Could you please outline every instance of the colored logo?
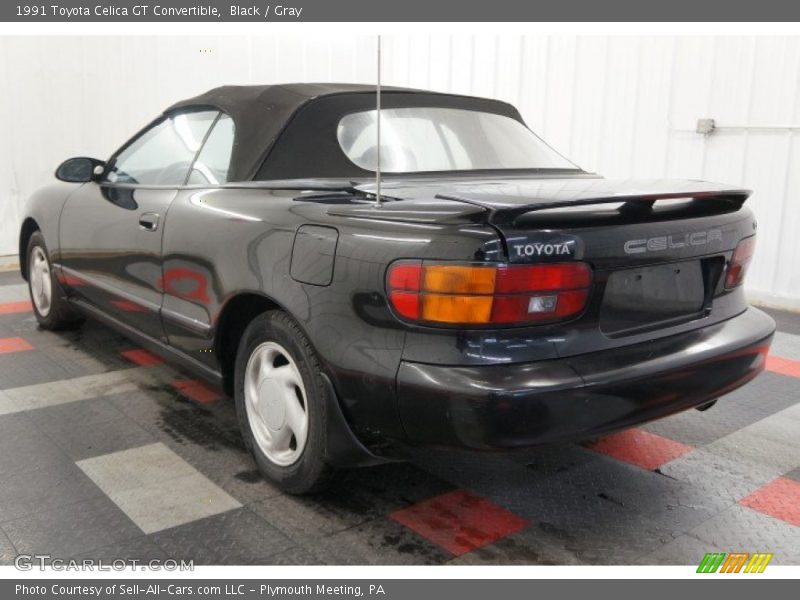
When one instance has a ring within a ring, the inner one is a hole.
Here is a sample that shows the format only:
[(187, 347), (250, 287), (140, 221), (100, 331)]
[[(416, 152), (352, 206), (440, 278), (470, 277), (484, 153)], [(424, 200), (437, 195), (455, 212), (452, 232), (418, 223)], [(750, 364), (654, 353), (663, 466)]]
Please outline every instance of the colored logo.
[(707, 553), (700, 563), (697, 569), (696, 573), (763, 573), (773, 556), (773, 553)]

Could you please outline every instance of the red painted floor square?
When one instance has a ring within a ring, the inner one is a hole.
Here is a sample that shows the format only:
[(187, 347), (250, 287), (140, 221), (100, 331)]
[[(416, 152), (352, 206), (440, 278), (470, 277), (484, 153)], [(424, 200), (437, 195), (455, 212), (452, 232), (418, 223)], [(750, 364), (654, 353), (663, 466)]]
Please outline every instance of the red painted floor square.
[(198, 380), (184, 379), (173, 381), (172, 386), (182, 394), (188, 398), (200, 404), (207, 404), (218, 400), (222, 398), (221, 392)]
[(645, 469), (652, 470), (693, 450), (692, 447), (640, 429), (634, 428), (607, 436), (587, 445), (592, 450)]
[(160, 364), (164, 362), (161, 358), (143, 349), (134, 349), (122, 352), (121, 353), (122, 356), (137, 365), (145, 367)]
[(5, 303), (0, 303), (0, 315), (8, 314), (12, 314), (32, 311), (32, 305), (30, 300), (25, 300), (21, 301)]
[(756, 511), (777, 518), (800, 528), (800, 482), (782, 477), (776, 479), (739, 501), (740, 504)]
[(21, 337), (10, 337), (8, 338), (0, 338), (0, 354), (14, 353), (16, 352), (33, 350), (34, 349), (32, 345)]
[(768, 354), (766, 362), (766, 369), (769, 371), (784, 375), (800, 378), (800, 361), (793, 360)]
[(423, 501), (391, 514), (390, 519), (402, 524), (433, 543), (444, 548), (453, 554), (459, 556), (521, 530), (528, 525), (528, 521), (493, 503), (467, 490), (457, 490)]

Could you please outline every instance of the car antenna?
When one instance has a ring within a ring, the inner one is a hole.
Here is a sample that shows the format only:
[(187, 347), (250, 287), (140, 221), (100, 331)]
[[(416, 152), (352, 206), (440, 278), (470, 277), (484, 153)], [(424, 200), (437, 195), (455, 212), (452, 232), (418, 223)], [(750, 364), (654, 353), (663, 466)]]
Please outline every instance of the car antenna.
[(376, 127), (377, 147), (376, 188), (376, 207), (381, 207), (381, 35), (377, 35), (377, 76), (376, 99), (376, 105), (377, 123)]

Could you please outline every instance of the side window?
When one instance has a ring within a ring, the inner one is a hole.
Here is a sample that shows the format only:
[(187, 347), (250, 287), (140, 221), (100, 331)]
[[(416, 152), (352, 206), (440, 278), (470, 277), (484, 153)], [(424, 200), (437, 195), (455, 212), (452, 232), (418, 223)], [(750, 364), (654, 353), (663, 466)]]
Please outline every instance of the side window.
[(107, 176), (108, 182), (117, 183), (151, 185), (183, 185), (190, 167), (209, 129), (219, 113), (216, 110), (184, 113), (170, 116), (152, 127), (139, 137), (118, 155), (113, 169)]
[(227, 183), (234, 138), (234, 127), (233, 120), (227, 115), (222, 114), (216, 122), (192, 168), (189, 178), (188, 183), (202, 185), (208, 184), (213, 185)]

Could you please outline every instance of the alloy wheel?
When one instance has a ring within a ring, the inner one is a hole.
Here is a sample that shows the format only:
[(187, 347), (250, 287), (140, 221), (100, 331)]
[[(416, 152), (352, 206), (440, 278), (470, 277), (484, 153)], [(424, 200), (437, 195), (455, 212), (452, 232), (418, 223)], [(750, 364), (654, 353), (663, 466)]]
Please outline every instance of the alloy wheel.
[(29, 270), (29, 280), (31, 284), (31, 296), (37, 310), (42, 317), (47, 317), (50, 311), (52, 303), (52, 283), (49, 263), (43, 249), (39, 246), (35, 246), (31, 254)]
[(256, 347), (249, 358), (245, 371), (244, 390), (246, 411), (255, 442), (270, 461), (279, 466), (293, 465), (301, 457), (307, 441), (309, 424), (308, 406), (302, 377), (293, 359), (282, 346), (274, 342), (265, 342)]

